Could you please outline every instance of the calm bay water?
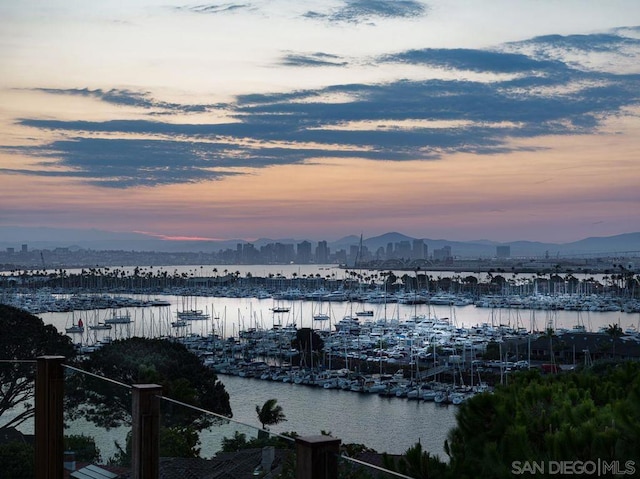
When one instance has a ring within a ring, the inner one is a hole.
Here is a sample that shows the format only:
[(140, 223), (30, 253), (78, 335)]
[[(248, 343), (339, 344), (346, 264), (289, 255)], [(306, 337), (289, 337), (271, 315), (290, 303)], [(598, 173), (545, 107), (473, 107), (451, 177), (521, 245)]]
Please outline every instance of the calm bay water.
[[(221, 375), (220, 379), (229, 393), (234, 421), (203, 431), (200, 436), (202, 457), (210, 457), (220, 450), (223, 438), (232, 438), (236, 431), (245, 434), (248, 439), (255, 437), (260, 426), (255, 408), (274, 397), (282, 407), (287, 420), (269, 428), (273, 433), (280, 433), (294, 431), (302, 436), (317, 435), (324, 431), (346, 443), (363, 444), (380, 452), (400, 454), (419, 441), (425, 450), (446, 460), (444, 442), (450, 429), (455, 426), (456, 405), (441, 406), (434, 403), (397, 398), (383, 398), (373, 394), (364, 394), (339, 390), (328, 390), (306, 386)], [(105, 461), (116, 453), (115, 441), (124, 446), (129, 427), (120, 427), (108, 430), (101, 429), (83, 419), (67, 425), (65, 434), (83, 434), (94, 437)]]
[(276, 398), (288, 420), (269, 428), (274, 432), (296, 431), (299, 435), (319, 435), (321, 431), (331, 432), (332, 436), (339, 438), (345, 443), (365, 444), (379, 452), (402, 453), (419, 441), (427, 451), (445, 458), (443, 447), (448, 431), (455, 426), (455, 406), (439, 406), (434, 403), (395, 398), (383, 398), (373, 394), (362, 394), (348, 391), (323, 389), (299, 385), (228, 376), (219, 376), (230, 395), (234, 419), (260, 427), (255, 410), (256, 405), (262, 405), (267, 399)]

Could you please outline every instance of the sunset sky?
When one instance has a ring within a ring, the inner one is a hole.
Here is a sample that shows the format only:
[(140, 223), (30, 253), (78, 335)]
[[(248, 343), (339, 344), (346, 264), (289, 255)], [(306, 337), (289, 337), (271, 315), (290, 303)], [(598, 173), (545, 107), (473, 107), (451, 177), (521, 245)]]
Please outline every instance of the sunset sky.
[(141, 232), (160, 238), (224, 239), (265, 237), (333, 240), (353, 233), (369, 237), (394, 230), (415, 237), (467, 241), (476, 239), (561, 242), (640, 231), (640, 3), (636, 0), (399, 0), (191, 2), (173, 0), (85, 1), (57, 0), (0, 0), (0, 230), (14, 226), (95, 229), (118, 232)]

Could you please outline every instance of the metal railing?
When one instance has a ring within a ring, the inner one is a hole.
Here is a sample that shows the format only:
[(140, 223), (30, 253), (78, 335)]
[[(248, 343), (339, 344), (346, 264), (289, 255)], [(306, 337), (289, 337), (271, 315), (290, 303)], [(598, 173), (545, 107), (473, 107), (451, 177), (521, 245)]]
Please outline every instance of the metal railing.
[[(41, 356), (36, 362), (35, 401), (35, 431), (36, 479), (61, 479), (65, 478), (64, 423), (64, 402), (65, 368), (72, 372), (85, 374), (117, 386), (131, 389), (131, 429), (130, 448), (131, 460), (129, 477), (133, 479), (156, 479), (160, 477), (160, 431), (162, 418), (161, 405), (168, 404), (185, 408), (190, 408), (192, 412), (214, 416), (221, 420), (243, 424), (225, 417), (162, 396), (162, 387), (154, 384), (138, 384), (129, 386), (63, 364), (66, 358), (59, 356)], [(271, 436), (290, 443), (290, 457), (291, 476), (300, 479), (325, 479), (337, 477), (337, 467), (340, 439), (324, 436), (298, 437), (294, 439), (273, 434), (248, 425), (242, 425), (256, 431), (257, 436)]]

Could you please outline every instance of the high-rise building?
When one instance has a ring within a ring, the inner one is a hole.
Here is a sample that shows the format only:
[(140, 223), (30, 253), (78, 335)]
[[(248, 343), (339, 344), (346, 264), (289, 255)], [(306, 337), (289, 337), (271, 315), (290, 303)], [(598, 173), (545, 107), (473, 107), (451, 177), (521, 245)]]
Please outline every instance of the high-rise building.
[(434, 249), (433, 252), (433, 259), (435, 260), (439, 260), (444, 261), (449, 259), (452, 258), (451, 250), (450, 246), (447, 245), (443, 247), (438, 249)]
[(242, 251), (242, 255), (241, 259), (243, 263), (249, 264), (253, 263), (258, 260), (259, 256), (259, 252), (252, 243), (247, 243), (243, 245)]
[(408, 259), (412, 257), (412, 253), (411, 242), (407, 240), (404, 240), (396, 243), (396, 249), (395, 253), (397, 258), (401, 258)]
[(316, 257), (316, 263), (321, 264), (327, 264), (329, 261), (329, 256), (330, 250), (328, 246), (326, 241), (319, 241), (317, 246), (315, 255)]
[(307, 264), (311, 262), (311, 243), (306, 240), (297, 244), (297, 262), (301, 264)]
[(425, 259), (426, 255), (425, 257), (426, 246), (423, 239), (415, 239), (413, 240), (412, 251), (412, 259)]
[(496, 254), (497, 258), (509, 258), (511, 254), (510, 251), (510, 247), (511, 246), (507, 245), (496, 246)]
[(289, 263), (294, 261), (295, 257), (295, 252), (293, 244), (284, 244), (279, 242), (275, 244), (274, 249), (275, 257), (275, 261), (279, 263)]

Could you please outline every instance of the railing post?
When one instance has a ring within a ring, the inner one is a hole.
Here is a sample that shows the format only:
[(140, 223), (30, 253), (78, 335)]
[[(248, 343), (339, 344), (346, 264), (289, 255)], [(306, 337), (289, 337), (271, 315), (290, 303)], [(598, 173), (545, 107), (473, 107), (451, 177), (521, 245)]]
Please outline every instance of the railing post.
[(316, 436), (296, 437), (296, 479), (335, 479), (337, 476), (337, 457), (340, 448), (341, 440), (324, 435)]
[(132, 385), (132, 454), (131, 475), (132, 479), (157, 479), (159, 475), (159, 445), (160, 403), (159, 398), (162, 394), (162, 387), (155, 384)]
[(63, 479), (64, 437), (63, 409), (64, 391), (64, 376), (62, 363), (66, 358), (62, 356), (39, 356), (36, 363), (35, 398), (35, 461), (36, 479)]

